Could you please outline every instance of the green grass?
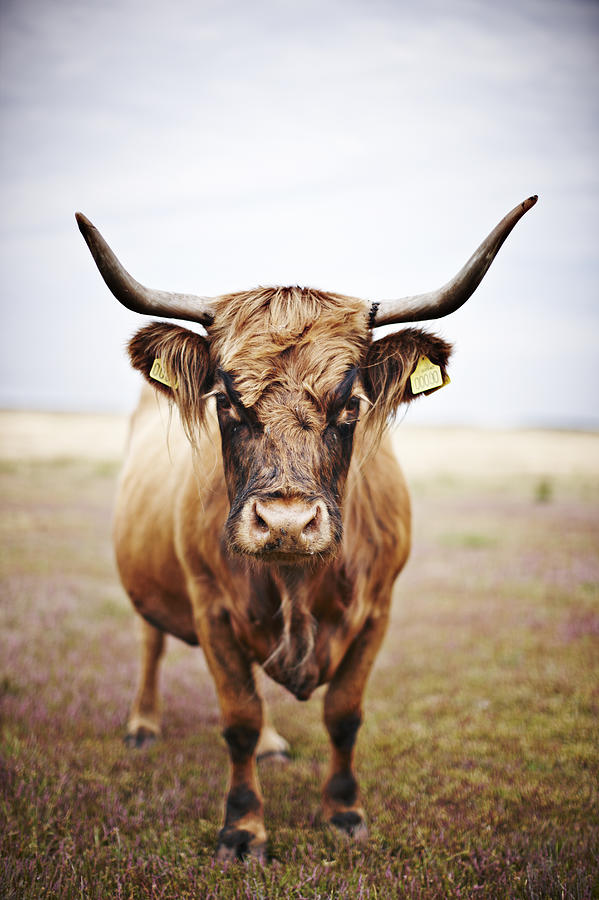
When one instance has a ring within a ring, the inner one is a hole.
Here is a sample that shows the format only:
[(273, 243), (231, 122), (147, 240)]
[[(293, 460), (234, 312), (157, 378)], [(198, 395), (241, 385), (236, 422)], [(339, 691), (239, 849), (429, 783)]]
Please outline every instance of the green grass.
[(285, 767), (261, 764), (271, 861), (264, 866), (244, 862), (222, 870), (212, 858), (221, 819), (227, 767), (215, 695), (201, 653), (170, 641), (163, 677), (165, 737), (150, 749), (135, 753), (124, 748), (122, 734), (137, 672), (134, 617), (118, 583), (110, 545), (110, 517), (116, 474), (114, 465), (65, 459), (56, 462), (6, 463), (0, 467), (1, 516), (0, 695), (2, 722), (0, 774), (0, 896), (14, 898), (442, 898), (590, 898), (599, 896), (599, 540), (598, 485), (571, 479), (552, 480), (550, 490), (525, 476), (510, 483), (418, 483), (414, 489), (415, 549), (397, 587), (391, 626), (370, 682), (356, 759), (372, 836), (359, 850), (331, 836), (318, 819), (319, 790), (327, 768), (327, 742), (321, 722), (321, 690), (309, 704), (299, 704), (276, 686), (267, 688), (276, 724), (292, 744), (293, 760)]

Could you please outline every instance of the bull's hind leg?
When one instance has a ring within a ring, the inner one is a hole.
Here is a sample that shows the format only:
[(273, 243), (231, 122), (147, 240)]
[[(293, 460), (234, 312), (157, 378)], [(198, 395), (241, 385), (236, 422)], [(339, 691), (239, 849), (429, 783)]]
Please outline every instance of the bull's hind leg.
[(265, 718), (256, 749), (256, 754), (259, 761), (266, 760), (277, 762), (288, 762), (290, 757), (289, 748), (289, 744), (277, 731), (271, 723), (268, 714), (266, 706), (264, 710)]
[(160, 735), (160, 703), (158, 693), (158, 674), (160, 661), (164, 651), (165, 637), (164, 633), (140, 618), (141, 654), (141, 672), (138, 688), (129, 717), (125, 741), (127, 745), (139, 748), (155, 740)]
[(331, 762), (328, 777), (323, 787), (322, 798), (323, 813), (326, 820), (334, 829), (357, 841), (363, 841), (368, 837), (363, 808), (360, 803), (359, 790), (353, 767), (354, 748), (358, 730), (362, 720), (362, 699), (368, 676), (386, 629), (387, 617), (385, 613), (375, 618), (370, 618), (351, 645), (330, 684), (325, 697), (324, 716), (331, 743)]
[[(256, 754), (258, 761), (267, 759), (276, 762), (288, 762), (290, 749), (289, 744), (277, 731), (271, 722), (266, 703), (263, 703), (263, 722), (259, 740), (256, 749)], [(263, 678), (260, 667), (256, 665), (253, 668), (254, 678), (259, 685), (262, 677)]]

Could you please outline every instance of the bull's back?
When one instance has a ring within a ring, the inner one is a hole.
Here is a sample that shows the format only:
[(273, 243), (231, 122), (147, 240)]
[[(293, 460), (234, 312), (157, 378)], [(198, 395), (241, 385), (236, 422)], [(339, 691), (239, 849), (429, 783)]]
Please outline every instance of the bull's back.
[(211, 472), (221, 471), (218, 442), (210, 431), (203, 432), (198, 456), (202, 469), (194, 465), (189, 441), (181, 426), (177, 410), (153, 390), (144, 386), (138, 406), (132, 417), (125, 461), (119, 483), (115, 507), (113, 532), (116, 558), (121, 580), (138, 612), (154, 625), (190, 643), (197, 643), (180, 544), (181, 519), (191, 483), (197, 482), (198, 495), (211, 490), (205, 483)]

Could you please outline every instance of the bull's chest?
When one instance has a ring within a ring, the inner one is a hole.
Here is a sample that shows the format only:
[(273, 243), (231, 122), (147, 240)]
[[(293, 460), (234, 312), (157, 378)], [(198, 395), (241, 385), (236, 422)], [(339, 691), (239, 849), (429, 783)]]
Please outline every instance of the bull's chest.
[(238, 609), (232, 620), (236, 636), (253, 660), (259, 663), (273, 679), (287, 688), (300, 699), (307, 699), (317, 686), (330, 680), (341, 662), (349, 646), (363, 624), (364, 616), (361, 606), (353, 595), (352, 587), (341, 574), (329, 570), (309, 578), (303, 573), (296, 579), (289, 577), (282, 579), (269, 571), (265, 574), (254, 574), (249, 578), (247, 604), (244, 610)]

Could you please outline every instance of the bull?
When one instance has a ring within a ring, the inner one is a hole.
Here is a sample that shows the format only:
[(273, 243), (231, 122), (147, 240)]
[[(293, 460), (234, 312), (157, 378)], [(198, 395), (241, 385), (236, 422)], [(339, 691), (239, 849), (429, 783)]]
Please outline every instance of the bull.
[[(162, 321), (144, 325), (129, 342), (130, 361), (148, 381), (132, 419), (127, 453), (116, 502), (114, 536), (118, 568), (123, 585), (143, 622), (141, 679), (128, 722), (127, 741), (139, 747), (161, 732), (157, 679), (166, 633), (202, 648), (217, 691), (230, 763), (230, 778), (216, 855), (223, 860), (265, 854), (266, 835), (256, 761), (260, 755), (285, 753), (287, 744), (268, 721), (259, 687), (259, 668), (303, 701), (325, 683), (324, 720), (330, 741), (330, 768), (322, 789), (322, 811), (326, 822), (355, 841), (363, 840), (368, 832), (353, 763), (355, 740), (362, 720), (364, 688), (386, 630), (394, 582), (410, 551), (410, 499), (385, 430), (386, 423), (417, 395), (412, 376), (423, 359), (438, 379), (423, 394), (444, 382), (451, 346), (439, 337), (413, 326), (372, 341), (377, 326), (435, 319), (457, 310), (474, 292), (509, 232), (537, 200), (535, 195), (517, 206), (498, 224), (456, 276), (438, 291), (380, 303), (299, 287), (264, 288), (212, 298), (150, 290), (129, 276), (97, 229), (80, 213), (75, 217), (107, 287), (124, 306), (139, 313), (202, 324), (205, 334)], [(175, 406), (167, 440), (163, 423)]]

